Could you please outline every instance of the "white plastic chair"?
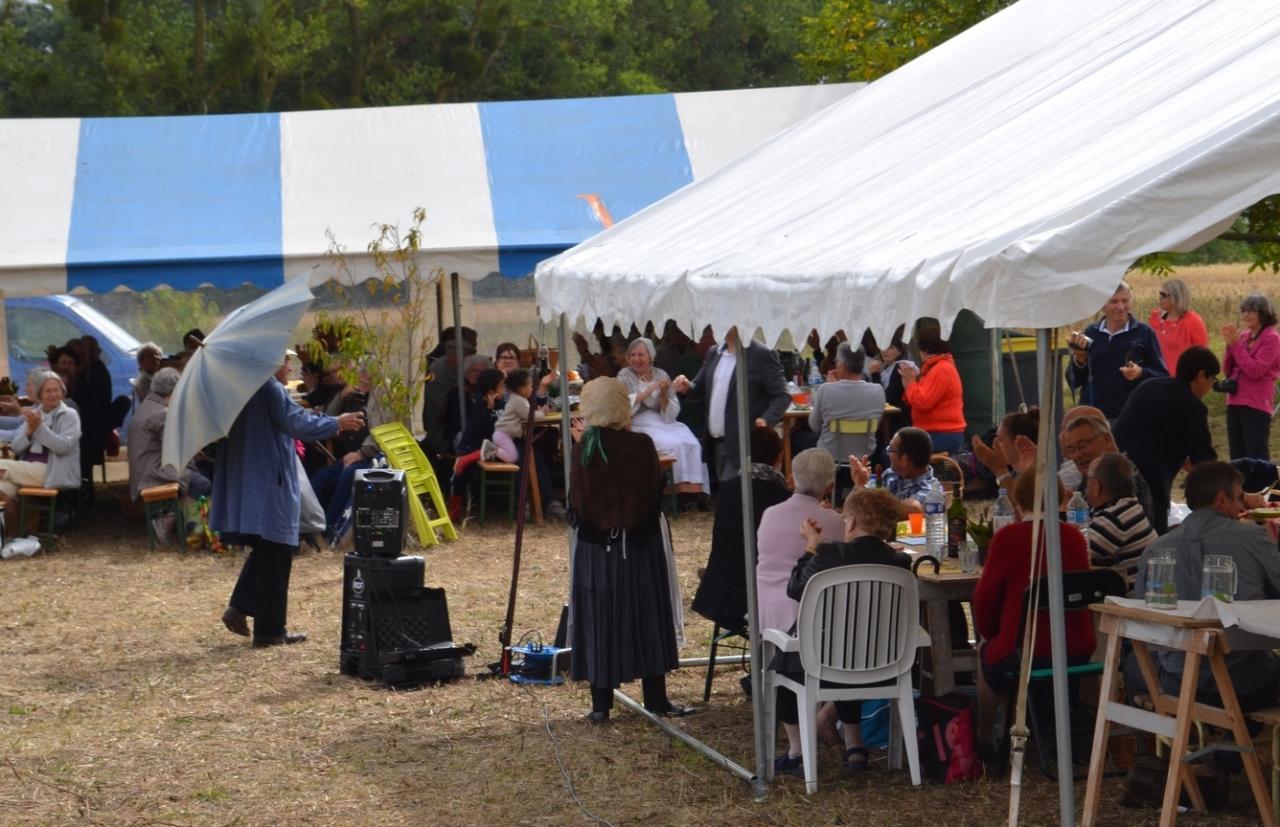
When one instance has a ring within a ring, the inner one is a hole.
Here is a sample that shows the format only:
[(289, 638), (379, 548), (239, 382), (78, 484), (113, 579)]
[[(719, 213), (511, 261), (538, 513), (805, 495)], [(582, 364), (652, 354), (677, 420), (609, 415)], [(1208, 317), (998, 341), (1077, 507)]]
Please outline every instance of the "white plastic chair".
[[(919, 625), (919, 604), (916, 578), (909, 570), (883, 565), (851, 565), (820, 572), (807, 583), (800, 602), (795, 637), (775, 628), (762, 631), (767, 744), (766, 771), (772, 779), (776, 736), (776, 688), (785, 686), (797, 695), (806, 794), (816, 791), (817, 705), (826, 701), (894, 699), (889, 745), (891, 769), (901, 768), (901, 746), (905, 742), (912, 785), (920, 785), (921, 777), (910, 672), (919, 647), (930, 645), (927, 632)], [(768, 668), (776, 651), (799, 653), (805, 679), (801, 683)], [(821, 687), (821, 680), (842, 685)], [(868, 685), (891, 680), (895, 683), (881, 686)]]

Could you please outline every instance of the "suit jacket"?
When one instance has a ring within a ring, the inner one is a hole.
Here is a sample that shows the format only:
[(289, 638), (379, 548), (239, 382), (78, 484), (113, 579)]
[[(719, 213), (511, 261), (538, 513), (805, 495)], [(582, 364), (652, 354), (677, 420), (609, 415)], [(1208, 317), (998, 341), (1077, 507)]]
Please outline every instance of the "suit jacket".
[[(747, 372), (748, 411), (751, 422), (762, 417), (771, 427), (780, 421), (791, 401), (786, 388), (786, 380), (776, 352), (760, 344), (752, 342), (745, 348)], [(709, 351), (686, 397), (708, 408), (717, 364), (722, 356), (722, 347), (716, 347)], [(725, 410), (725, 442), (728, 450), (729, 464), (733, 470), (739, 467), (737, 453), (738, 435), (736, 370), (730, 381)]]

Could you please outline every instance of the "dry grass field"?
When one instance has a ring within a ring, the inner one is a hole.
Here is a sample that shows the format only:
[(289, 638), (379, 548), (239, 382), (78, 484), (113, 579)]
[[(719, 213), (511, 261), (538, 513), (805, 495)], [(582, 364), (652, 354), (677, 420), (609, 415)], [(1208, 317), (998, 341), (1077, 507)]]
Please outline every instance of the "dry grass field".
[[(589, 704), (585, 687), (526, 688), (478, 677), (499, 654), (496, 638), (510, 582), (512, 526), (466, 527), (459, 541), (427, 552), (428, 582), (447, 587), (455, 640), (480, 646), (463, 680), (413, 691), (393, 691), (343, 676), (337, 670), (342, 557), (336, 552), (302, 553), (294, 566), (289, 625), (312, 635), (303, 645), (255, 651), (223, 629), (218, 619), (241, 561), (237, 556), (147, 550), (142, 524), (126, 522), (103, 500), (98, 519), (69, 533), (51, 553), (0, 562), (0, 621), (6, 655), (0, 665), (0, 825), (553, 825), (603, 823), (622, 825), (996, 824), (1002, 822), (1009, 790), (1006, 781), (911, 789), (905, 772), (889, 772), (881, 758), (860, 778), (841, 778), (835, 750), (823, 752), (819, 791), (805, 797), (797, 780), (781, 779), (759, 803), (744, 784), (625, 710), (603, 727), (581, 720)], [(752, 764), (750, 712), (732, 668), (720, 672), (710, 704), (701, 705), (701, 670), (684, 669), (672, 676), (672, 696), (702, 708), (680, 724), (745, 765)], [(563, 523), (528, 531), (515, 629), (551, 633), (567, 586), (567, 549)], [(695, 514), (675, 520), (675, 539), (686, 606), (706, 557), (711, 519)], [(1056, 824), (1056, 787), (1031, 768), (1023, 801), (1024, 824)], [(1230, 813), (1183, 817), (1182, 824), (1244, 825), (1254, 823), (1243, 785), (1237, 784)], [(1106, 782), (1105, 824), (1155, 825), (1155, 812), (1121, 809), (1115, 802), (1121, 782)], [(710, 623), (690, 616), (686, 656), (704, 654)]]

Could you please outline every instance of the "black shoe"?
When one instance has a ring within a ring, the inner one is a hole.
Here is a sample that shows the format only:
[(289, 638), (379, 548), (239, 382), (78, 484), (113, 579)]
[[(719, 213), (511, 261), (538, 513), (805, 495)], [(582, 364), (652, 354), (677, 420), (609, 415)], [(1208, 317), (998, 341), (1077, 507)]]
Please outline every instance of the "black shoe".
[(686, 717), (695, 713), (697, 708), (668, 702), (664, 708), (656, 709), (646, 709), (653, 714), (664, 717)]
[(252, 648), (263, 648), (285, 644), (294, 644), (305, 642), (308, 638), (305, 633), (297, 632), (287, 632), (286, 634), (273, 637), (261, 638), (255, 637), (252, 642)]
[(594, 710), (583, 716), (585, 720), (595, 724), (600, 724), (607, 723), (609, 719), (609, 710)]
[(221, 618), (224, 625), (230, 632), (242, 636), (249, 636), (250, 632), (247, 621), (247, 617), (244, 613), (228, 605)]

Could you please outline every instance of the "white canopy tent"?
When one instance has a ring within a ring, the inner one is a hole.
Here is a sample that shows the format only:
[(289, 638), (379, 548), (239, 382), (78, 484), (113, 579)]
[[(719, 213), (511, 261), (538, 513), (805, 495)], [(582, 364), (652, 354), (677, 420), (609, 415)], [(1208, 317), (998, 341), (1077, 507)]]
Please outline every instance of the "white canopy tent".
[[(762, 331), (771, 343), (784, 329), (802, 337), (811, 327), (826, 335), (843, 328), (854, 340), (867, 327), (882, 341), (898, 326), (928, 315), (948, 326), (964, 307), (977, 313), (988, 326), (1052, 328), (1096, 313), (1135, 258), (1151, 251), (1189, 249), (1218, 234), (1248, 205), (1280, 190), (1280, 5), (1270, 0), (1024, 0), (801, 123), (711, 175), (537, 267), (535, 288), (543, 320), (603, 319), (606, 324), (674, 320), (691, 329)], [(1060, 584), (1052, 597), (1056, 705), (1063, 714), (1065, 654)], [(1062, 823), (1074, 822), (1070, 773), (1061, 779)], [(1049, 532), (1049, 572), (1062, 571), (1056, 532)], [(1059, 766), (1070, 766), (1070, 744), (1059, 738)], [(1046, 485), (1046, 513), (1056, 510), (1056, 489)]]

